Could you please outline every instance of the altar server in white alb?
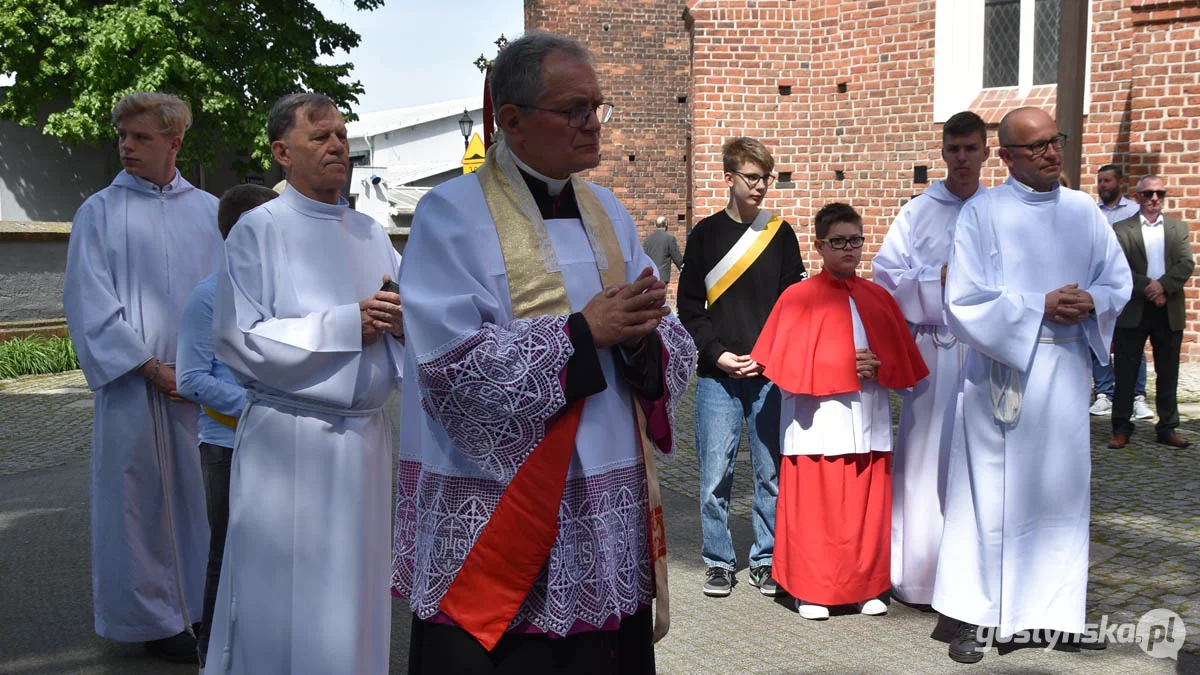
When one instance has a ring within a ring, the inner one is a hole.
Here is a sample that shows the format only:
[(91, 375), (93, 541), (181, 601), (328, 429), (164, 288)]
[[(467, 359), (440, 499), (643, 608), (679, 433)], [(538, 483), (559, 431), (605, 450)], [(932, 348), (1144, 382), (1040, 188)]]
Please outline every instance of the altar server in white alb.
[[(1000, 155), (1010, 171), (1010, 179), (967, 203), (957, 221), (945, 292), (951, 329), (967, 346), (960, 405), (963, 427), (953, 443), (947, 479), (946, 514), (932, 604), (939, 612), (963, 623), (949, 648), (952, 660), (976, 662), (983, 656), (980, 626), (997, 627), (1001, 637), (1034, 627), (1075, 634), (1084, 631), (1089, 551), (1090, 483), (1089, 407), (1090, 350), (1107, 362), (1116, 319), (1132, 290), (1132, 275), (1115, 235), (1095, 203), (1084, 193), (1060, 187), (1064, 136), (1049, 115), (1037, 108), (1023, 108), (1007, 113), (999, 128)], [(1101, 647), (1102, 640), (1077, 640), (1081, 647)]]
[(902, 208), (872, 262), (874, 281), (890, 291), (909, 323), (922, 356), (932, 373), (909, 390), (900, 391), (903, 400), (892, 479), (891, 576), (893, 595), (909, 604), (928, 605), (931, 601), (944, 516), (946, 468), (954, 421), (954, 412), (965, 347), (953, 337), (946, 323), (943, 291), (955, 223), (965, 202), (987, 190), (980, 184), (980, 172), (989, 155), (986, 124), (978, 115), (966, 110), (949, 118), (942, 128), (942, 154), (948, 174)]
[(671, 450), (671, 414), (696, 363), (693, 341), (665, 307), (666, 289), (639, 243), (635, 223), (611, 192), (577, 175), (599, 164), (602, 126), (611, 116), (586, 49), (568, 37), (534, 32), (508, 45), (495, 60), (490, 86), (504, 140), (490, 147), (481, 170), (438, 186), (418, 203), (400, 284), (408, 338), (396, 521), (394, 590), (410, 600), (413, 616), (408, 674), (584, 672), (629, 675), (654, 672), (653, 640), (667, 630), (665, 545), (653, 447)]
[(73, 220), (62, 298), (72, 339), (89, 387), (95, 391), (90, 503), (93, 605), (96, 631), (101, 637), (124, 642), (144, 642), (149, 653), (169, 660), (195, 662), (193, 623), (200, 621), (208, 538), (204, 490), (196, 445), (198, 406), (178, 396), (173, 368), (181, 310), (195, 285), (210, 273), (220, 258), (221, 238), (216, 225), (217, 198), (188, 184), (174, 165), (192, 115), (186, 103), (173, 95), (140, 91), (122, 98), (112, 112), (123, 168), (111, 185), (87, 199)]
[(390, 641), (390, 577), (391, 433), (383, 406), (398, 383), (403, 359), (401, 312), (398, 293), (379, 289), (384, 282), (397, 277), (400, 259), (381, 224), (349, 208), (340, 193), (350, 170), (345, 122), (331, 100), (319, 94), (292, 94), (278, 100), (268, 116), (268, 135), (275, 158), (287, 170), (288, 185), (279, 197), (243, 215), (227, 240), (227, 271), (219, 275), (214, 305), (215, 354), (247, 389), (248, 404), (238, 422), (230, 489), (230, 519), (205, 673), (263, 673), (372, 675), (387, 672)]

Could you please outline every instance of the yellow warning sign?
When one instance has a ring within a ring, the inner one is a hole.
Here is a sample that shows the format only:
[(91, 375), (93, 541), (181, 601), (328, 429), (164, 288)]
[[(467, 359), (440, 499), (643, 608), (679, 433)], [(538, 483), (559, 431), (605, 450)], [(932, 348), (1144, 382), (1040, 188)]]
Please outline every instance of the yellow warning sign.
[(479, 134), (475, 133), (472, 137), (462, 159), (463, 173), (465, 174), (474, 172), (484, 163), (485, 157), (485, 149), (484, 144)]

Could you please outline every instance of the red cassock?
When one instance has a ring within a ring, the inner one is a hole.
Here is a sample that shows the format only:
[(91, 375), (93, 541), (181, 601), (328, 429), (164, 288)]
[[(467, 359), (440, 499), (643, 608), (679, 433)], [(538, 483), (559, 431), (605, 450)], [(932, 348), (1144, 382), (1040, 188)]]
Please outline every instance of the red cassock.
[[(813, 604), (834, 605), (865, 601), (886, 591), (890, 585), (891, 455), (890, 451), (826, 456), (819, 454), (784, 456), (781, 462), (773, 575), (792, 596)], [(820, 397), (859, 391), (850, 298), (854, 299), (871, 350), (880, 362), (876, 383), (892, 390), (910, 387), (929, 373), (900, 310), (888, 292), (872, 282), (856, 277), (839, 280), (824, 272), (786, 290), (776, 304), (750, 356), (764, 367), (764, 374), (787, 393)]]

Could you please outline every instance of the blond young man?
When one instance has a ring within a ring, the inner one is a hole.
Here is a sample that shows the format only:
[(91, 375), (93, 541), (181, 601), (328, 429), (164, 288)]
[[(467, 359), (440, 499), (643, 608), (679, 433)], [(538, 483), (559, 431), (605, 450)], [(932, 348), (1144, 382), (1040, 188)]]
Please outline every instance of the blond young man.
[(776, 300), (788, 286), (806, 277), (796, 236), (788, 223), (761, 208), (773, 180), (774, 160), (765, 146), (756, 139), (737, 136), (723, 145), (724, 179), (730, 193), (727, 208), (699, 222), (688, 238), (678, 289), (679, 317), (696, 343), (699, 358), (696, 397), (695, 431), (701, 478), (702, 557), (708, 568), (703, 591), (709, 597), (728, 597), (735, 582), (736, 558), (727, 524), (734, 465), (743, 425), (748, 423), (754, 479), (753, 523), (754, 543), (749, 553), (750, 583), (771, 597), (779, 590), (771, 575), (779, 462), (779, 393), (749, 355)]
[(181, 398), (176, 388), (174, 364), (182, 308), (192, 290), (220, 260), (221, 238), (216, 225), (217, 198), (192, 186), (179, 173), (174, 163), (192, 116), (186, 102), (166, 93), (136, 92), (118, 101), (111, 119), (117, 130), (122, 169), (111, 185), (87, 199), (73, 220), (64, 285), (64, 306), (72, 338), (89, 387), (95, 392), (91, 480), (91, 536), (95, 631), (102, 637), (123, 642), (143, 642), (152, 654), (173, 661), (194, 662), (197, 655), (192, 623), (199, 622), (209, 535), (199, 455), (196, 451), (198, 406)]

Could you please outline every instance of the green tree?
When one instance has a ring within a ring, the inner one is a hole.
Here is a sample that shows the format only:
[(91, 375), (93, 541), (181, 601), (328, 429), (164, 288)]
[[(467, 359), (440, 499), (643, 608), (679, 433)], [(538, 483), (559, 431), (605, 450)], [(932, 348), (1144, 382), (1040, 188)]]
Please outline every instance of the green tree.
[[(347, 80), (352, 63), (320, 64), (317, 59), (356, 47), (361, 37), (346, 25), (328, 20), (309, 0), (0, 0), (0, 73), (11, 73), (16, 80), (0, 102), (0, 117), (28, 126), (42, 125), (43, 132), (69, 142), (97, 144), (116, 138), (109, 117), (117, 99), (132, 91), (159, 91), (177, 94), (190, 103), (195, 121), (184, 146), (183, 161), (199, 161), (210, 166), (220, 152), (248, 159), (239, 169), (267, 168), (272, 160), (265, 129), (268, 109), (281, 94), (311, 89), (328, 95), (346, 112), (364, 90), (360, 82)], [(352, 0), (358, 11), (382, 7), (384, 0)]]

